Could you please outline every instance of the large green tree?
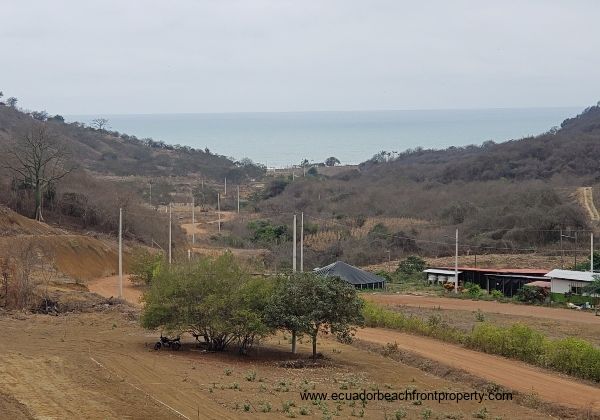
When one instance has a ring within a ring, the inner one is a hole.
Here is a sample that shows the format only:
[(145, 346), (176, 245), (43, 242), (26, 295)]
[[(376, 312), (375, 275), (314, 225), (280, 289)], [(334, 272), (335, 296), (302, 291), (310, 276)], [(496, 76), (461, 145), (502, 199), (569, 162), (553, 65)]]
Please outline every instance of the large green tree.
[(337, 335), (340, 339), (345, 340), (349, 339), (355, 327), (363, 324), (363, 318), (362, 314), (363, 302), (359, 297), (354, 287), (338, 278), (320, 276), (313, 273), (299, 273), (279, 281), (267, 310), (266, 320), (275, 327), (289, 330), (292, 334), (292, 351), (295, 352), (295, 338), (302, 333), (311, 336), (313, 357), (317, 356), (317, 341), (319, 332), (329, 332)]
[(264, 310), (271, 293), (272, 282), (261, 277), (253, 277), (234, 258), (229, 252), (217, 258), (205, 258), (189, 263), (179, 263), (162, 269), (152, 281), (149, 289), (143, 296), (145, 304), (142, 315), (142, 325), (147, 328), (162, 328), (172, 331), (186, 331), (204, 339), (210, 350), (218, 351), (223, 350), (232, 343), (238, 343), (241, 353), (245, 351), (260, 338), (270, 334), (273, 329), (264, 321)]

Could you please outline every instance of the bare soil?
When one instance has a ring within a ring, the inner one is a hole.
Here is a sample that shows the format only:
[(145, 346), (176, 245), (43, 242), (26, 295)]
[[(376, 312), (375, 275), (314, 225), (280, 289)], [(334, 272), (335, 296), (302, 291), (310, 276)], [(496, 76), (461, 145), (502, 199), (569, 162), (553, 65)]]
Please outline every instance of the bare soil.
[(417, 418), (428, 408), (434, 417), (469, 418), (484, 407), (491, 417), (539, 419), (546, 418), (543, 413), (508, 402), (476, 402), (446, 403), (426, 402), (419, 406), (404, 402), (369, 402), (363, 407), (361, 403), (336, 403), (329, 401), (316, 405), (300, 400), (301, 390), (330, 392), (372, 390), (402, 391), (406, 389), (472, 391), (471, 386), (438, 378), (420, 370), (370, 352), (323, 338), (320, 350), (325, 356), (315, 367), (293, 368), (285, 361), (299, 358), (307, 361), (310, 344), (305, 340), (299, 345), (300, 355), (292, 358), (286, 338), (280, 335), (266, 342), (247, 357), (234, 353), (209, 353), (198, 350), (189, 339), (180, 352), (155, 351), (151, 348), (159, 333), (144, 332), (137, 324), (134, 314), (108, 310), (104, 312), (55, 316), (37, 315), (0, 316), (3, 339), (0, 343), (0, 407), (13, 418), (134, 418), (186, 418), (191, 419), (280, 418), (299, 415), (301, 408), (308, 413), (307, 418), (321, 418), (326, 414), (338, 413), (343, 418), (362, 415), (366, 418), (383, 418), (402, 408), (410, 418)]
[(532, 366), (525, 363), (466, 349), (460, 346), (450, 344), (429, 338), (416, 336), (385, 329), (368, 328), (357, 331), (357, 338), (379, 344), (397, 343), (399, 348), (411, 351), (430, 359), (462, 370), (514, 390), (525, 393), (534, 393), (544, 400), (558, 403), (566, 406), (585, 409), (590, 408), (594, 411), (600, 411), (600, 388), (582, 383), (580, 381)]
[(600, 317), (596, 317), (593, 312), (579, 311), (569, 309), (555, 308), (507, 303), (502, 303), (493, 301), (473, 300), (450, 298), (431, 296), (388, 294), (364, 294), (363, 297), (368, 300), (377, 303), (387, 305), (402, 305), (429, 308), (436, 308), (469, 311), (477, 311), (478, 309), (484, 312), (531, 317), (561, 321), (569, 321), (586, 324), (591, 324), (596, 326), (600, 325)]

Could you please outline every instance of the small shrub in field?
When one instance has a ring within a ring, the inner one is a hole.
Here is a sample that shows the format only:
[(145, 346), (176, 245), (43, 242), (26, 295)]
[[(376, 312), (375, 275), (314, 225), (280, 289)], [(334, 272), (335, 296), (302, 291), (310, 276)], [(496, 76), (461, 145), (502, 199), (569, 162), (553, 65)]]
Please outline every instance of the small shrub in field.
[(465, 283), (464, 287), (470, 297), (476, 298), (482, 296), (483, 292), (483, 291), (479, 285), (471, 283)]
[(485, 320), (485, 315), (479, 308), (475, 313), (475, 318), (477, 322), (484, 322)]
[(502, 292), (494, 289), (494, 290), (491, 291), (490, 294), (494, 299), (502, 299), (504, 296)]
[(394, 414), (396, 420), (400, 420), (406, 417), (407, 416), (407, 412), (406, 411), (402, 409), (398, 409)]
[(255, 381), (256, 377), (256, 372), (254, 371), (249, 371), (246, 375), (245, 377), (247, 381), (251, 381), (251, 382)]

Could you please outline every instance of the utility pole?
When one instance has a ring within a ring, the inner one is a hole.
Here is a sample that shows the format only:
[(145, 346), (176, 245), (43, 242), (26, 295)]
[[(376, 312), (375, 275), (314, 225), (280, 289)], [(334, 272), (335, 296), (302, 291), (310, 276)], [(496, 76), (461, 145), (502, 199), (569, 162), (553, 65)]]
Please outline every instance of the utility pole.
[(574, 260), (575, 270), (577, 266), (577, 261), (578, 243), (578, 233), (579, 232), (575, 231), (575, 245)]
[(149, 185), (149, 198), (150, 204), (152, 207), (152, 182), (150, 182)]
[(561, 268), (564, 268), (564, 259), (563, 242), (563, 236), (562, 229), (560, 229), (560, 240), (561, 258)]
[(301, 216), (301, 224), (300, 243), (300, 271), (302, 274), (303, 270), (303, 263), (304, 255), (303, 251), (304, 233), (304, 216), (302, 211)]
[(169, 242), (168, 247), (168, 256), (169, 264), (173, 263), (172, 262), (172, 205), (173, 204), (169, 203), (169, 233), (168, 238)]
[(217, 209), (218, 217), (218, 231), (220, 234), (221, 230), (221, 221), (220, 204), (220, 193), (218, 193)]
[(297, 225), (296, 216), (294, 213), (293, 222), (293, 268), (293, 272), (297, 272), (297, 254), (296, 239), (297, 233), (296, 234)]
[(388, 258), (388, 272), (392, 273), (390, 272), (392, 271), (391, 269), (391, 250), (387, 250)]
[(196, 244), (195, 243), (195, 199), (193, 195), (192, 196), (192, 245)]
[(237, 189), (237, 212), (239, 215), (240, 211), (240, 187), (238, 184)]
[(119, 256), (118, 260), (119, 270), (119, 295), (118, 293), (119, 298), (123, 298), (123, 283), (122, 260), (122, 208), (120, 208), (119, 211)]
[(227, 179), (225, 176), (224, 185), (224, 196), (227, 196)]
[(590, 235), (590, 272), (594, 273), (594, 237), (593, 230)]
[(458, 293), (458, 228), (456, 229), (455, 238), (455, 293)]

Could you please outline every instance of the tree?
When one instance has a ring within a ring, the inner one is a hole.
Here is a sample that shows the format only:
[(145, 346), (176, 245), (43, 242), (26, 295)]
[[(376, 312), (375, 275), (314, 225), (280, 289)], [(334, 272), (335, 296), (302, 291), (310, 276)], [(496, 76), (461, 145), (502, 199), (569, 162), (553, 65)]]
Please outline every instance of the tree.
[(332, 156), (332, 157), (327, 158), (325, 161), (325, 165), (330, 167), (338, 165), (341, 163), (337, 158)]
[(595, 275), (593, 281), (582, 288), (582, 292), (587, 294), (595, 298), (595, 314), (597, 317), (599, 312), (600, 296), (600, 275)]
[(91, 126), (94, 128), (101, 131), (105, 130), (108, 126), (109, 120), (105, 118), (97, 118), (93, 120), (92, 119)]
[(15, 97), (11, 97), (7, 98), (6, 102), (9, 107), (15, 108), (18, 101), (19, 100)]
[(152, 281), (159, 273), (162, 267), (164, 258), (160, 253), (152, 252), (144, 248), (139, 248), (134, 251), (130, 266), (130, 281), (136, 284), (150, 285)]
[(305, 332), (309, 330), (309, 320), (306, 315), (311, 302), (307, 301), (301, 274), (291, 278), (283, 277), (278, 279), (274, 292), (266, 310), (266, 321), (275, 328), (289, 331), (292, 336), (291, 350), (295, 355), (297, 338)]
[(8, 147), (5, 154), (5, 167), (12, 171), (15, 176), (21, 183), (34, 190), (35, 204), (35, 211), (34, 218), (39, 221), (43, 221), (42, 210), (42, 194), (49, 187), (56, 183), (74, 170), (74, 166), (69, 165), (70, 154), (66, 148), (55, 140), (47, 131), (45, 125), (33, 125), (30, 131), (16, 141), (13, 145)]
[(320, 331), (330, 332), (337, 335), (340, 340), (349, 340), (355, 326), (362, 325), (364, 320), (362, 315), (363, 301), (358, 296), (355, 288), (341, 279), (321, 276), (311, 273), (294, 274), (288, 279), (281, 282), (276, 289), (272, 300), (267, 308), (267, 320), (271, 320), (273, 326), (287, 329), (293, 333), (292, 350), (296, 350), (294, 339), (296, 335), (305, 333), (311, 337), (313, 358), (317, 357), (317, 338)]
[(34, 119), (42, 122), (46, 121), (48, 118), (48, 113), (45, 111), (34, 111), (29, 114), (34, 118)]
[(57, 114), (52, 117), (48, 118), (48, 121), (52, 121), (60, 123), (64, 123), (65, 121), (64, 117), (58, 114)]
[(264, 320), (264, 311), (271, 293), (271, 282), (267, 279), (253, 277), (236, 261), (231, 253), (227, 253), (217, 258), (202, 258), (193, 262), (174, 264), (160, 271), (151, 283), (150, 289), (142, 296), (145, 303), (141, 319), (142, 325), (147, 328), (163, 328), (173, 331), (186, 331), (198, 338), (203, 338), (209, 350), (222, 351), (233, 342), (237, 342), (241, 352), (245, 352), (253, 344), (262, 337), (271, 333), (272, 329)]
[(426, 263), (423, 259), (417, 256), (410, 256), (405, 259), (399, 263), (398, 267), (397, 272), (409, 275), (417, 272), (421, 272), (425, 269)]

